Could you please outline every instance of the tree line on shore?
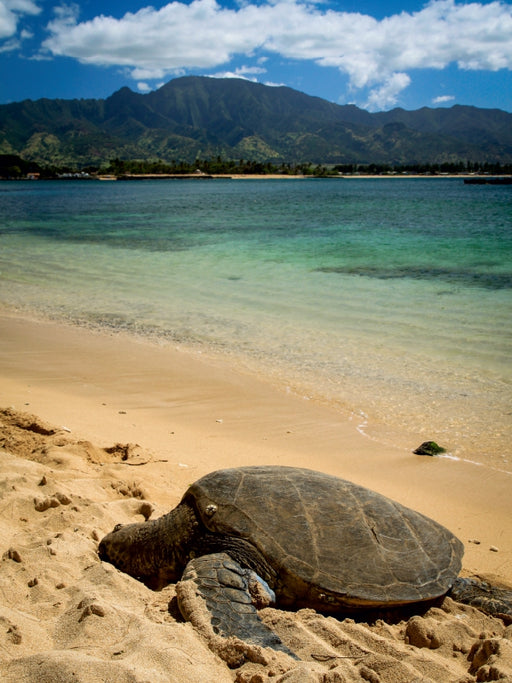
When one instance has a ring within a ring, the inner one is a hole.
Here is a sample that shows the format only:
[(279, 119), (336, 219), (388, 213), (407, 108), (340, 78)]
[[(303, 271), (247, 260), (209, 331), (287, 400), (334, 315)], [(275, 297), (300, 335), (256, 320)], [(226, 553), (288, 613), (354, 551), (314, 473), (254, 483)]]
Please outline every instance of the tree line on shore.
[(330, 165), (304, 163), (298, 164), (263, 162), (242, 159), (236, 160), (217, 157), (213, 159), (196, 159), (192, 164), (181, 160), (168, 163), (162, 161), (130, 160), (113, 159), (103, 167), (90, 166), (78, 169), (68, 166), (43, 166), (14, 155), (0, 155), (0, 179), (18, 179), (30, 177), (44, 179), (67, 178), (91, 178), (101, 175), (112, 175), (118, 177), (138, 175), (190, 175), (198, 172), (207, 175), (300, 175), (315, 177), (324, 177), (344, 175), (382, 175), (413, 174), (426, 175), (467, 174), (512, 175), (512, 164), (504, 164), (488, 162), (447, 162), (439, 164), (365, 164), (353, 163)]

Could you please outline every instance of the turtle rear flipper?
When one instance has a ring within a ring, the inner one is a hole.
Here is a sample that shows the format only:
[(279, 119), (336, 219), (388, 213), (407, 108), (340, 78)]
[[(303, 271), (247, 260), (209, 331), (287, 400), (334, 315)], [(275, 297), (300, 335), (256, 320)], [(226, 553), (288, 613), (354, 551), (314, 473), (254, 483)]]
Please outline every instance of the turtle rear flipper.
[[(297, 656), (283, 644), (277, 635), (262, 622), (253, 603), (249, 589), (248, 572), (225, 553), (216, 553), (195, 558), (189, 562), (177, 587), (178, 604), (183, 617), (192, 623), (212, 645), (217, 640), (233, 637), (244, 643), (262, 648), (268, 648), (285, 653), (297, 660)], [(238, 647), (238, 658), (252, 659), (250, 648), (244, 651)], [(225, 658), (225, 653), (218, 653)]]
[(512, 590), (501, 588), (475, 578), (463, 578), (459, 577), (455, 581), (453, 586), (448, 594), (455, 600), (478, 608), (488, 614), (501, 617), (506, 623), (512, 623)]

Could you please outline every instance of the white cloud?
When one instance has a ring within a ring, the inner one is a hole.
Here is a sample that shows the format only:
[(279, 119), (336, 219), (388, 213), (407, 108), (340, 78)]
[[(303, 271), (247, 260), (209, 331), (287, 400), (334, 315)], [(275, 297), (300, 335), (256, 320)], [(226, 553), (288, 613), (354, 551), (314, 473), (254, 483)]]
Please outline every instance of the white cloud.
[(10, 52), (16, 50), (20, 47), (20, 41), (16, 39), (12, 39), (6, 41), (1, 44), (0, 45), (0, 54), (3, 53)]
[(260, 75), (267, 72), (265, 68), (254, 66), (242, 66), (237, 68), (233, 71), (231, 70), (216, 73), (211, 75), (212, 77), (217, 78), (239, 78), (253, 81), (257, 81), (256, 75)]
[[(31, 0), (0, 0), (0, 39), (12, 38), (17, 32), (18, 22), (23, 15), (36, 15), (41, 12), (40, 8)], [(10, 41), (13, 44), (17, 41)]]
[(512, 7), (503, 1), (458, 3), (453, 0), (432, 0), (416, 13), (403, 12), (380, 20), (362, 14), (325, 9), (322, 3), (315, 4), (300, 0), (273, 0), (257, 5), (241, 1), (236, 9), (223, 8), (214, 0), (194, 0), (189, 4), (176, 0), (159, 9), (147, 7), (118, 19), (102, 15), (80, 23), (74, 15), (62, 11), (48, 27), (51, 35), (43, 45), (52, 54), (73, 57), (84, 63), (103, 65), (120, 65), (130, 69), (133, 79), (144, 81), (184, 72), (188, 69), (214, 69), (226, 64), (225, 74), (238, 74), (228, 65), (234, 56), (261, 59), (263, 53), (274, 53), (290, 59), (311, 61), (321, 66), (334, 67), (348, 75), (351, 88), (369, 90), (368, 107), (394, 104), (399, 94), (411, 81), (410, 71), (422, 68), (440, 69), (455, 63), (462, 69), (485, 70), (512, 69)]
[(397, 95), (410, 84), (411, 79), (406, 73), (395, 73), (384, 80), (383, 84), (374, 89), (370, 92), (366, 106), (370, 111), (379, 110), (391, 107), (397, 103)]
[(444, 96), (440, 96), (433, 98), (432, 103), (435, 104), (440, 104), (448, 102), (455, 100), (455, 96), (449, 95), (442, 95)]
[(164, 78), (165, 74), (165, 70), (161, 68), (155, 68), (151, 69), (147, 68), (135, 68), (131, 70), (131, 76), (134, 80), (143, 79), (147, 79), (151, 80)]
[(146, 93), (151, 91), (152, 89), (150, 85), (145, 82), (138, 82), (137, 85), (138, 90), (143, 93)]
[(48, 27), (52, 35), (43, 45), (54, 54), (75, 57), (82, 62), (101, 65), (122, 65), (142, 69), (159, 70), (170, 73), (183, 68), (211, 68), (229, 61), (234, 54), (249, 53), (261, 43), (261, 39), (255, 39), (255, 34), (262, 33), (260, 8), (249, 6), (236, 11), (223, 9), (213, 0), (194, 0), (190, 5), (175, 1), (157, 10), (147, 7), (118, 19), (101, 15), (87, 22), (70, 24), (69, 17), (62, 18), (58, 16)]

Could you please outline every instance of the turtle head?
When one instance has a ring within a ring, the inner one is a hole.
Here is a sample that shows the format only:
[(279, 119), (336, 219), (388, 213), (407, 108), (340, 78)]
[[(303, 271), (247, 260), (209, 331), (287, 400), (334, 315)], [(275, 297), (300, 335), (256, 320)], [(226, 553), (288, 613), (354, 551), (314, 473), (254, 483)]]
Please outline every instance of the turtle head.
[(188, 560), (187, 551), (193, 528), (188, 512), (183, 506), (179, 506), (159, 519), (125, 525), (119, 524), (99, 542), (98, 554), (101, 560), (112, 564), (118, 569), (143, 582), (151, 588), (158, 589), (180, 578), (185, 564)]
[[(116, 525), (113, 530), (102, 539), (99, 545), (98, 553), (101, 560), (111, 563), (119, 570), (145, 582), (150, 578), (158, 574), (161, 568), (163, 558), (161, 552), (155, 552), (152, 524), (147, 523), (137, 523), (125, 525)], [(166, 561), (167, 570), (171, 569)], [(173, 553), (169, 553), (170, 560)]]

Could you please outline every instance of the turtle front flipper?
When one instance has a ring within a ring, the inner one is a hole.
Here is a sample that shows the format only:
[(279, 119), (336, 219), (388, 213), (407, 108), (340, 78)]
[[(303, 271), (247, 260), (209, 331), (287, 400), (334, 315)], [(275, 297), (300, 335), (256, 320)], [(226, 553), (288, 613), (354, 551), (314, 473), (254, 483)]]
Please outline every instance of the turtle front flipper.
[(479, 609), (488, 614), (500, 617), (507, 623), (512, 623), (512, 590), (501, 588), (475, 578), (462, 578), (458, 577), (455, 581), (448, 595), (458, 602), (468, 604)]
[[(225, 553), (216, 553), (195, 558), (189, 562), (177, 587), (178, 604), (183, 617), (191, 622), (196, 629), (205, 637), (213, 648), (232, 666), (238, 666), (246, 659), (251, 660), (258, 648), (272, 648), (296, 659), (296, 655), (283, 645), (279, 637), (262, 622), (253, 603), (249, 589), (248, 572)], [(231, 639), (237, 643), (233, 648), (225, 647), (222, 639)]]

